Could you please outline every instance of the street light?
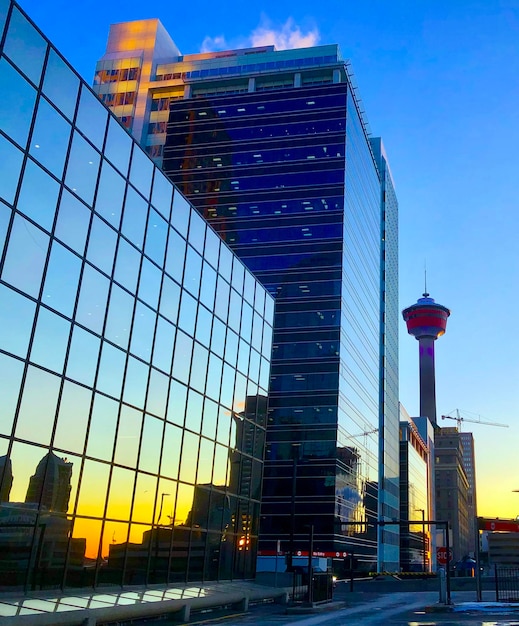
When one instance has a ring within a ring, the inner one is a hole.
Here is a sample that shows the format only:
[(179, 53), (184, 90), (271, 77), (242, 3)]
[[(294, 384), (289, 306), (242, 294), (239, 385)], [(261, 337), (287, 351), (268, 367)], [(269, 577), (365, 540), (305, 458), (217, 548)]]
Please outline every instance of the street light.
[(426, 569), (426, 546), (425, 523), (425, 510), (422, 508), (418, 508), (414, 510), (416, 511), (414, 512), (421, 512), (422, 522), (422, 533), (423, 555), (423, 572), (425, 575)]
[(158, 515), (157, 524), (158, 525), (160, 524), (160, 520), (162, 515), (163, 505), (164, 499), (166, 496), (170, 496), (171, 494), (163, 492), (161, 495), (161, 501)]

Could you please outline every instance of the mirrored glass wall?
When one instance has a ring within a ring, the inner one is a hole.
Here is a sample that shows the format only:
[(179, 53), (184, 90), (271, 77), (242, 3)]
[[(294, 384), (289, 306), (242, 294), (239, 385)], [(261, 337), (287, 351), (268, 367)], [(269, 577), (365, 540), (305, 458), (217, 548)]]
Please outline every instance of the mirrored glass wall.
[(0, 588), (26, 588), (115, 585), (250, 577), (254, 570), (257, 537), (274, 301), (221, 240), (173, 186), (16, 4), (0, 0), (0, 417)]

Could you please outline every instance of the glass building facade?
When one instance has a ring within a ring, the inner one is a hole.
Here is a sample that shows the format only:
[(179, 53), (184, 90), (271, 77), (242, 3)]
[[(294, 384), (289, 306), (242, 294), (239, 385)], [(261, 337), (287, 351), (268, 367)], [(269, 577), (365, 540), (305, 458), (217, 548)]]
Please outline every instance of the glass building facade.
[[(347, 66), (335, 45), (277, 52), (272, 46), (180, 56), (171, 40), (167, 42), (158, 20), (112, 25), (106, 53), (97, 65), (95, 90), (105, 102), (121, 98), (129, 83), (120, 82), (121, 68), (133, 63), (140, 77), (130, 86), (136, 97), (130, 126), (135, 137), (276, 299), (260, 540), (261, 554), (274, 554), (279, 543), (284, 553), (307, 550), (309, 527), (313, 525), (315, 550), (330, 557), (354, 550), (360, 568), (398, 568), (398, 529), (389, 527), (379, 533), (365, 522), (398, 516), (398, 324), (397, 203), (383, 147), (370, 141)], [(150, 33), (155, 33), (156, 51), (151, 50)], [(163, 55), (169, 45), (169, 60)]]
[(177, 190), (15, 3), (0, 0), (0, 489), (0, 587), (30, 588), (211, 580), (251, 577), (255, 569), (266, 422), (266, 405), (272, 338), (273, 299)]
[[(428, 520), (435, 519), (431, 514), (429, 506), (429, 472), (431, 457), (431, 451), (426, 442), (421, 436), (413, 419), (402, 409), (402, 420), (400, 424), (400, 520)], [(431, 571), (431, 532), (435, 528), (428, 525), (411, 524), (407, 527), (402, 527), (400, 539), (400, 570), (406, 572)]]

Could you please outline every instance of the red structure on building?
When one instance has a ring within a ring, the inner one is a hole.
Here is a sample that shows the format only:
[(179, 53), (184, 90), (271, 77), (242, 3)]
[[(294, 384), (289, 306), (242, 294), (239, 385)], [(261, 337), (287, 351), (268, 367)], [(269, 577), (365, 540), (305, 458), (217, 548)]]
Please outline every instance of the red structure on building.
[(450, 314), (450, 310), (444, 306), (438, 304), (430, 297), (428, 293), (424, 293), (422, 297), (414, 304), (403, 310), (402, 314), (407, 326), (408, 333), (415, 336), (419, 343), (420, 393), (420, 416), (427, 416), (433, 424), (437, 426), (436, 414), (434, 347), (434, 342), (437, 338), (445, 333), (448, 318)]

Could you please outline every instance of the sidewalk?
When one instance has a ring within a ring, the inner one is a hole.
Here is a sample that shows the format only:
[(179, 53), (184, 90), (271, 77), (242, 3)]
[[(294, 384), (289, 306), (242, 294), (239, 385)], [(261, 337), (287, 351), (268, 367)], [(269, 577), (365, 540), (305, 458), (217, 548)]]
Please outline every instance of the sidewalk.
[(184, 585), (121, 589), (110, 588), (91, 590), (79, 589), (75, 591), (69, 590), (65, 592), (53, 591), (39, 592), (26, 596), (8, 593), (0, 595), (0, 626), (93, 626), (98, 622), (125, 620), (163, 615), (177, 616), (180, 621), (185, 622), (189, 620), (191, 610), (217, 607), (231, 605), (246, 612), (250, 601), (272, 600), (282, 603), (286, 603), (288, 596), (286, 589), (269, 587), (246, 581)]

